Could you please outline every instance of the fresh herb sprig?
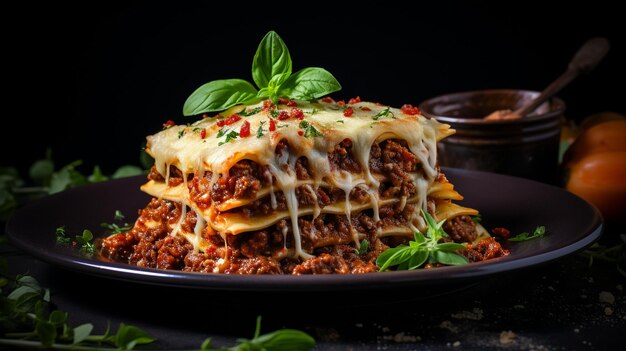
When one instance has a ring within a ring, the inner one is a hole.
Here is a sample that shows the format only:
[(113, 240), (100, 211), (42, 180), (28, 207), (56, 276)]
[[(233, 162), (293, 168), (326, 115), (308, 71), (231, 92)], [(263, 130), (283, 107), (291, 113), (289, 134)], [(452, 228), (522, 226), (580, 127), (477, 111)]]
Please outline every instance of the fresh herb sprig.
[[(133, 228), (132, 227), (129, 223), (125, 223), (121, 226), (116, 223), (101, 223), (101, 227), (108, 229), (111, 232), (108, 234), (116, 234), (124, 232), (129, 230)], [(125, 217), (121, 211), (120, 210), (116, 210), (114, 216), (114, 221), (116, 221), (121, 222)]]
[(104, 334), (100, 335), (92, 334), (93, 325), (88, 323), (73, 327), (68, 324), (69, 316), (67, 312), (51, 308), (50, 293), (49, 289), (42, 288), (34, 277), (26, 275), (11, 277), (7, 275), (7, 261), (3, 261), (1, 274), (2, 284), (0, 294), (0, 329), (4, 331), (0, 336), (0, 345), (16, 348), (30, 349), (83, 350), (92, 350), (113, 349), (104, 345), (109, 345), (119, 350), (131, 350), (138, 345), (152, 343), (155, 339), (139, 328), (121, 323), (115, 333), (110, 333), (108, 327)]
[(448, 236), (442, 228), (445, 220), (438, 223), (434, 220), (430, 214), (422, 210), (422, 214), (427, 224), (427, 228), (426, 235), (419, 232), (414, 232), (414, 240), (409, 242), (409, 245), (400, 245), (383, 251), (376, 260), (376, 264), (379, 268), (379, 271), (384, 271), (393, 266), (397, 266), (396, 270), (413, 270), (418, 268), (427, 263), (431, 264), (456, 265), (463, 265), (468, 263), (468, 259), (455, 251), (466, 249), (465, 245), (452, 242), (440, 242), (443, 238)]
[(597, 261), (615, 265), (616, 270), (623, 276), (626, 277), (626, 234), (620, 234), (618, 242), (609, 244), (596, 242), (580, 253), (584, 257), (588, 258), (590, 267)]
[[(0, 347), (28, 349), (81, 350), (89, 351), (102, 350), (133, 350), (136, 346), (153, 343), (158, 340), (147, 332), (134, 326), (121, 323), (113, 334), (108, 326), (103, 334), (93, 334), (94, 326), (90, 322), (73, 327), (69, 322), (69, 313), (53, 308), (50, 290), (42, 287), (34, 277), (25, 274), (11, 277), (7, 274), (8, 266), (5, 258), (0, 256)], [(211, 338), (206, 339), (200, 346), (200, 351), (246, 351), (255, 350), (278, 351), (306, 351), (315, 347), (315, 340), (303, 331), (291, 329), (282, 329), (261, 335), (261, 316), (257, 317), (255, 333), (252, 339), (239, 339), (237, 345), (231, 347), (213, 348)]]
[[(75, 244), (80, 245), (81, 251), (84, 253), (89, 255), (95, 253), (96, 249), (93, 240), (94, 237), (92, 232), (90, 230), (84, 229), (81, 235), (76, 235), (74, 239)], [(60, 227), (56, 228), (55, 232), (56, 236), (56, 243), (62, 245), (67, 245), (72, 244), (72, 240), (67, 235), (64, 225)]]
[[(58, 193), (67, 189), (108, 180), (138, 175), (146, 172), (142, 168), (132, 165), (127, 165), (120, 167), (109, 177), (105, 176), (99, 166), (94, 167), (92, 174), (84, 174), (77, 169), (83, 164), (81, 160), (74, 161), (58, 169), (52, 159), (52, 151), (48, 149), (44, 158), (35, 161), (31, 166), (28, 173), (28, 179), (23, 179), (15, 167), (0, 167), (0, 221), (6, 220), (21, 203), (50, 194)], [(142, 150), (140, 155), (142, 166), (146, 169), (152, 166), (152, 159)]]
[(252, 77), (259, 90), (246, 80), (234, 79), (215, 80), (201, 86), (191, 94), (185, 102), (183, 108), (183, 115), (188, 116), (197, 115), (209, 112), (222, 111), (239, 104), (249, 105), (266, 98), (271, 99), (276, 105), (279, 97), (303, 100), (312, 100), (340, 90), (341, 86), (334, 76), (323, 68), (315, 67), (304, 68), (292, 74), (292, 61), (288, 48), (275, 31), (269, 31), (260, 43), (254, 56), (252, 67)]
[(517, 242), (527, 241), (530, 240), (542, 237), (545, 235), (546, 229), (545, 231), (545, 226), (537, 226), (531, 234), (527, 232), (524, 232), (517, 235), (508, 239), (508, 241)]

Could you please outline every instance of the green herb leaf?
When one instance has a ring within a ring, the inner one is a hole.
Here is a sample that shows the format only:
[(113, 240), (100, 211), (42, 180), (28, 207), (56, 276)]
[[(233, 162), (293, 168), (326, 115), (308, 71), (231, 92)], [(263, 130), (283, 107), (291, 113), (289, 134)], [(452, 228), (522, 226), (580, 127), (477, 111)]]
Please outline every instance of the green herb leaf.
[(356, 250), (357, 254), (362, 255), (368, 252), (369, 247), (369, 243), (367, 239), (361, 240), (359, 248)]
[(288, 49), (286, 45), (276, 32), (270, 31), (265, 36), (260, 43), (254, 56), (252, 67), (252, 73), (253, 79), (259, 88), (264, 88), (269, 86), (270, 80), (280, 74), (286, 74), (288, 77), (292, 72), (292, 61)]
[(87, 339), (87, 338), (91, 333), (93, 329), (93, 325), (90, 323), (86, 323), (73, 328), (73, 339), (72, 344), (76, 345), (82, 342)]
[(92, 175), (88, 176), (87, 178), (90, 183), (94, 183), (101, 182), (108, 180), (108, 177), (105, 176), (98, 165), (97, 164), (94, 168)]
[(257, 130), (256, 136), (257, 138), (261, 138), (264, 134), (264, 130), (263, 128), (265, 121), (261, 121), (261, 122)]
[(76, 234), (75, 239), (80, 245), (81, 243), (81, 248), (84, 253), (91, 254), (95, 252), (95, 246), (92, 242), (93, 238), (93, 236), (92, 232), (86, 229), (85, 229), (82, 234), (83, 235), (77, 235)]
[(288, 80), (284, 82), (279, 93), (282, 96), (287, 96), (293, 99), (310, 100), (319, 98), (341, 89), (341, 86), (334, 76), (329, 72), (322, 68), (314, 67), (308, 67), (297, 72), (290, 76)]
[(256, 114), (262, 110), (262, 107), (257, 107), (249, 110), (245, 109), (237, 113), (240, 116), (244, 117), (248, 117)]
[(220, 146), (233, 140), (235, 140), (239, 137), (239, 133), (238, 133), (234, 131), (227, 132), (225, 140), (218, 143), (218, 146)]
[(114, 220), (116, 221), (120, 221), (124, 219), (125, 217), (123, 213), (119, 210), (116, 210), (114, 213)]
[(372, 116), (372, 119), (376, 121), (380, 118), (383, 117), (388, 117), (395, 118), (394, 114), (390, 111), (390, 107), (387, 107), (386, 109), (379, 112), (376, 115)]
[(443, 250), (438, 250), (433, 252), (434, 258), (436, 262), (446, 265), (464, 265), (469, 263), (469, 260), (465, 257), (461, 255), (454, 252), (442, 251)]
[(545, 226), (537, 226), (531, 235), (527, 232), (522, 233), (508, 239), (508, 241), (517, 242), (525, 241), (537, 238), (543, 237), (545, 234)]
[(110, 337), (112, 342), (121, 350), (131, 350), (137, 345), (152, 343), (152, 342), (156, 340), (144, 331), (134, 326), (123, 324), (125, 323), (121, 323), (116, 334)]
[(112, 179), (117, 179), (134, 176), (140, 175), (144, 173), (144, 172), (140, 167), (131, 165), (120, 166), (114, 173), (113, 172)]
[(404, 245), (399, 245), (397, 246), (386, 250), (382, 252), (379, 256), (376, 261), (376, 265), (380, 267), (380, 271), (383, 271), (389, 267), (397, 265), (411, 258), (411, 247)]
[(459, 243), (449, 242), (438, 242), (443, 238), (448, 236), (442, 228), (445, 220), (437, 223), (430, 214), (422, 210), (422, 214), (427, 224), (426, 236), (419, 232), (415, 232), (413, 241), (409, 241), (409, 245), (400, 245), (394, 248), (387, 249), (381, 253), (376, 261), (379, 271), (383, 271), (390, 267), (397, 266), (396, 270), (412, 270), (420, 267), (427, 262), (435, 264), (436, 263), (447, 265), (460, 265), (467, 264), (469, 261), (466, 257), (456, 252), (457, 251), (466, 249), (465, 245)]
[(30, 178), (38, 184), (43, 185), (48, 185), (51, 177), (54, 171), (54, 164), (51, 159), (47, 158), (48, 159), (43, 159), (35, 161), (31, 166), (29, 170), (29, 174)]
[(251, 103), (257, 100), (257, 90), (249, 82), (239, 79), (227, 79), (225, 80), (217, 80), (204, 84), (191, 94), (186, 101), (183, 107), (183, 115), (188, 116), (196, 115), (208, 112), (222, 111), (238, 104)]
[(56, 236), (56, 243), (59, 244), (68, 244), (70, 243), (70, 239), (66, 236), (65, 227), (66, 226), (63, 226), (56, 228), (55, 232)]
[(300, 128), (304, 129), (304, 136), (307, 137), (322, 137), (324, 133), (319, 132), (313, 125), (306, 121), (302, 121), (298, 124)]

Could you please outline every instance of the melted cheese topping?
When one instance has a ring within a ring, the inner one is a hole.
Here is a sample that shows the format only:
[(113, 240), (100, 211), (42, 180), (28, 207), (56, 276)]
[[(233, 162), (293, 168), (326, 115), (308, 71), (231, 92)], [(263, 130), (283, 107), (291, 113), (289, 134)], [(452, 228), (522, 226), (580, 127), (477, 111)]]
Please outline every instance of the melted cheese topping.
[[(389, 228), (379, 231), (378, 236), (411, 234), (414, 228), (424, 228), (424, 222), (419, 213), (420, 209), (426, 209), (426, 196), (439, 199), (436, 216), (440, 219), (462, 213), (477, 213), (476, 211), (451, 204), (449, 200), (462, 198), (449, 183), (435, 182), (437, 154), (436, 142), (455, 132), (449, 126), (419, 115), (408, 115), (398, 109), (362, 101), (351, 106), (354, 112), (350, 117), (345, 117), (343, 107), (333, 102), (298, 102), (298, 108), (304, 112), (304, 120), (292, 118), (281, 120), (274, 118), (269, 110), (263, 110), (261, 104), (244, 108), (255, 113), (224, 126), (233, 114), (241, 113), (243, 106), (237, 106), (215, 118), (207, 118), (186, 126), (174, 126), (148, 137), (147, 152), (154, 157), (157, 170), (165, 179), (164, 183), (150, 181), (141, 188), (149, 194), (181, 203), (183, 215), (189, 206), (199, 218), (193, 233), (184, 233), (196, 250), (202, 249), (200, 234), (205, 226), (225, 236), (265, 228), (284, 218), (290, 220), (294, 243), (294, 255), (305, 259), (312, 256), (302, 248), (298, 217), (305, 215), (316, 217), (321, 213), (345, 214), (351, 224), (351, 213), (373, 208), (375, 220), (379, 220), (379, 206), (397, 203), (403, 208), (409, 203), (417, 205), (412, 223), (404, 228)], [(207, 210), (201, 210), (190, 201), (186, 180), (188, 174), (203, 174), (207, 171), (212, 172), (210, 187), (222, 176), (228, 176), (230, 167), (242, 160), (250, 160), (267, 167), (275, 183), (259, 191), (255, 198), (270, 195), (272, 209), (277, 209), (275, 190), (283, 191), (288, 211), (275, 211), (271, 216), (246, 218), (240, 214), (224, 212), (250, 203), (253, 199), (231, 199), (219, 204), (212, 204)], [(369, 163), (370, 151), (373, 145), (387, 139), (403, 139), (422, 167), (411, 176), (418, 193), (411, 198), (379, 199), (378, 187), (385, 176), (371, 174)], [(344, 191), (345, 200), (321, 208), (317, 206), (299, 209), (296, 189), (302, 185), (316, 199), (315, 188), (322, 186), (338, 188)], [(351, 139), (353, 157), (360, 165), (361, 173), (354, 174), (346, 171), (333, 169), (328, 156), (344, 139)], [(295, 169), (296, 159), (306, 157), (315, 177), (310, 181), (298, 181)], [(168, 186), (170, 166), (176, 166), (183, 174), (184, 184), (173, 187)], [(352, 203), (349, 196), (357, 186), (365, 191), (371, 200), (365, 204)], [(353, 238), (358, 248), (360, 234), (350, 225)], [(249, 125), (250, 135), (242, 138), (240, 134), (243, 125)], [(276, 147), (284, 139), (289, 146), (277, 154)], [(182, 217), (172, 231), (172, 235), (179, 234)], [(290, 113), (291, 107), (280, 105), (278, 110)], [(274, 121), (276, 127), (274, 131), (269, 130), (270, 120)]]

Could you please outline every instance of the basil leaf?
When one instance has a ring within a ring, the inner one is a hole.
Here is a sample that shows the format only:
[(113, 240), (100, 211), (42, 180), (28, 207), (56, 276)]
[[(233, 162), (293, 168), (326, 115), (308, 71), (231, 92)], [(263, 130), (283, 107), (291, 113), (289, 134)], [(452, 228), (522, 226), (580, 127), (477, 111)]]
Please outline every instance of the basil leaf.
[(292, 75), (282, 84), (279, 96), (287, 96), (293, 99), (310, 100), (322, 97), (336, 91), (340, 90), (341, 86), (334, 76), (323, 68), (315, 67), (308, 67), (297, 72)]
[(418, 268), (425, 263), (428, 257), (428, 251), (426, 250), (418, 250), (409, 260), (407, 269), (409, 270), (413, 270)]
[(218, 80), (212, 81), (201, 86), (190, 95), (186, 101), (183, 108), (183, 114), (186, 116), (196, 115), (208, 112), (222, 111), (238, 104), (247, 103), (255, 101), (257, 92), (253, 85), (245, 80), (237, 79), (227, 79), (225, 80)]
[(253, 60), (252, 69), (252, 73), (253, 79), (259, 88), (263, 88), (268, 86), (271, 79), (278, 74), (287, 74), (288, 77), (292, 72), (292, 61), (288, 49), (286, 45), (276, 32), (270, 31), (264, 37), (258, 47)]
[(410, 258), (412, 254), (411, 250), (408, 246), (400, 245), (394, 248), (389, 249), (380, 254), (376, 261), (376, 265), (380, 267), (379, 271), (383, 271), (389, 267), (394, 266), (406, 261)]
[(450, 252), (438, 251), (433, 252), (436, 262), (447, 265), (463, 265), (468, 264), (469, 260), (465, 257), (456, 253)]
[(465, 245), (458, 243), (454, 243), (451, 242), (447, 243), (441, 243), (436, 245), (435, 248), (438, 250), (445, 251), (449, 251), (462, 250), (466, 249)]

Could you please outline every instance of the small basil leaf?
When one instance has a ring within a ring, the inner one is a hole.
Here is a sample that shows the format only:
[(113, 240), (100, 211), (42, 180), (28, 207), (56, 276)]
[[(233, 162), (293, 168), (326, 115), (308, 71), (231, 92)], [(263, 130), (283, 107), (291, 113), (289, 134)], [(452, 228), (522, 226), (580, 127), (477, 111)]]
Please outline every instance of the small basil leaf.
[(434, 246), (438, 250), (447, 251), (451, 251), (462, 250), (466, 249), (465, 245), (457, 243), (441, 243)]
[(253, 80), (260, 89), (269, 86), (269, 83), (273, 77), (279, 74), (287, 74), (288, 77), (292, 72), (292, 61), (288, 49), (286, 45), (276, 32), (270, 31), (264, 37), (258, 47), (253, 60), (252, 71)]
[(183, 114), (186, 116), (196, 115), (208, 112), (222, 111), (238, 104), (255, 102), (257, 91), (249, 82), (239, 79), (227, 79), (225, 80), (217, 80), (204, 84), (193, 92), (186, 101), (183, 108)]
[(418, 250), (410, 259), (408, 262), (408, 266), (407, 269), (409, 270), (413, 270), (418, 268), (425, 263), (428, 257), (428, 251), (426, 250)]
[(468, 259), (461, 255), (451, 252), (439, 251), (435, 251), (433, 254), (436, 262), (447, 265), (464, 265), (469, 263)]
[(400, 245), (396, 247), (385, 251), (380, 255), (376, 261), (376, 265), (380, 267), (379, 271), (383, 271), (389, 267), (397, 265), (407, 260), (411, 257), (412, 251), (408, 246)]
[(310, 100), (322, 97), (336, 91), (341, 90), (341, 86), (334, 76), (323, 68), (313, 67), (308, 67), (297, 72), (292, 75), (283, 83), (279, 92), (279, 96), (286, 96), (293, 99)]

